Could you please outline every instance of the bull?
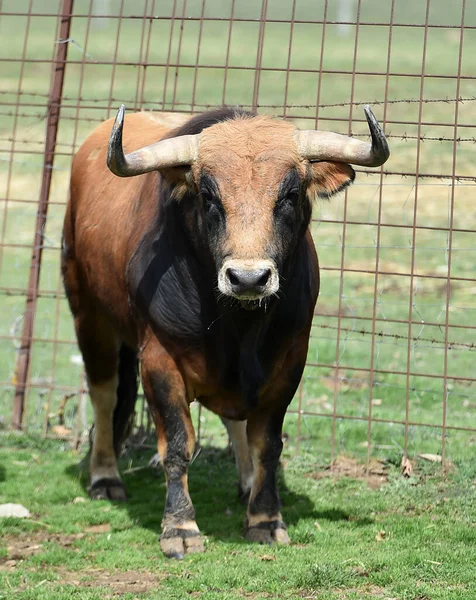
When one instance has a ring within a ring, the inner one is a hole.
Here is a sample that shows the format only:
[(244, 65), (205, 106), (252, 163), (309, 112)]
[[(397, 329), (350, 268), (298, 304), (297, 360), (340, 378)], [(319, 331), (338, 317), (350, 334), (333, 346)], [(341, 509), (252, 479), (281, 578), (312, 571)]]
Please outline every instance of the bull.
[(122, 105), (113, 124), (107, 120), (88, 137), (74, 158), (63, 236), (62, 273), (87, 376), (95, 421), (90, 460), (90, 497), (96, 499), (126, 500), (126, 495), (116, 461), (128, 431), (137, 394), (139, 360), (142, 385), (156, 427), (158, 447), (166, 478), (166, 497), (159, 545), (167, 557), (178, 557), (205, 550), (188, 489), (187, 471), (196, 440), (189, 407), (195, 399), (222, 418), (231, 439), (238, 471), (240, 495), (248, 500), (244, 535), (249, 542), (289, 544), (276, 484), (276, 471), (282, 449), (281, 433), (284, 416), (299, 384), (306, 358), (313, 312), (319, 291), (319, 266), (309, 227), (314, 197), (328, 198), (352, 184), (355, 174), (351, 165), (381, 166), (390, 156), (385, 136), (369, 107), (364, 108), (371, 135), (371, 143), (329, 132), (298, 130), (289, 122), (232, 108), (219, 109), (185, 120), (179, 127), (170, 127), (165, 120), (150, 113), (126, 114)]

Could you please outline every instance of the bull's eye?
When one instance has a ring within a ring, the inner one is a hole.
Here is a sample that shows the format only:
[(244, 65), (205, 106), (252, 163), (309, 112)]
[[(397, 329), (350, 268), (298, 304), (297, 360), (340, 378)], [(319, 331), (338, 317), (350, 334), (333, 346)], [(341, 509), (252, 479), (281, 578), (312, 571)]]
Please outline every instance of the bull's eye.
[(295, 189), (290, 191), (284, 195), (278, 198), (276, 204), (275, 209), (279, 211), (284, 210), (293, 210), (296, 206), (298, 201), (299, 195), (299, 190)]
[(287, 192), (286, 194), (279, 197), (276, 203), (274, 211), (276, 221), (280, 223), (289, 230), (293, 231), (296, 220), (296, 210), (298, 205), (299, 195), (299, 189), (294, 189)]
[(217, 212), (222, 212), (222, 206), (220, 201), (217, 197), (213, 195), (208, 192), (202, 191), (201, 194), (203, 201), (206, 214), (213, 214)]
[(225, 216), (223, 206), (220, 200), (217, 196), (206, 191), (202, 191), (201, 195), (203, 202), (203, 207), (206, 226), (210, 239), (214, 239), (223, 231), (225, 222)]

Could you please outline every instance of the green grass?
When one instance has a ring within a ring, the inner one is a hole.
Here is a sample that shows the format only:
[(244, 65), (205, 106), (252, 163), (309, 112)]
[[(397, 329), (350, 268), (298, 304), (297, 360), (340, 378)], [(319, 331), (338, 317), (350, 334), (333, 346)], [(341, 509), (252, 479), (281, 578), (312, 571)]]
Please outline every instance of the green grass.
[[(308, 456), (292, 459), (285, 448), (285, 467), (281, 479), (283, 510), (293, 544), (288, 547), (251, 546), (241, 537), (244, 508), (236, 501), (234, 460), (222, 449), (206, 446), (190, 468), (190, 487), (199, 525), (206, 538), (206, 554), (187, 557), (181, 562), (168, 561), (161, 555), (157, 541), (164, 501), (163, 475), (147, 467), (148, 454), (132, 452), (122, 461), (122, 469), (137, 469), (124, 476), (131, 501), (121, 506), (87, 500), (85, 474), (77, 464), (81, 457), (58, 442), (41, 442), (31, 437), (2, 434), (0, 456), (2, 484), (0, 502), (22, 503), (33, 513), (30, 519), (22, 521), (11, 519), (0, 521), (0, 598), (7, 600), (95, 599), (110, 597), (156, 599), (199, 598), (203, 600), (286, 598), (357, 599), (466, 600), (475, 596), (474, 562), (476, 558), (475, 464), (461, 463), (445, 478), (427, 464), (418, 464), (411, 479), (401, 479), (396, 468), (389, 463), (388, 482), (372, 490), (362, 479), (315, 476), (324, 473), (324, 464)], [(86, 498), (84, 503), (72, 503), (76, 497)], [(102, 524), (102, 530), (89, 529)]]
[[(376, 267), (380, 177), (361, 174), (348, 194), (315, 205), (313, 234), (323, 268), (320, 299), (308, 359), (326, 366), (306, 368), (301, 405), (297, 397), (291, 409), (331, 416), (335, 406), (337, 414), (366, 420), (369, 413), (385, 421), (404, 421), (407, 408), (410, 421), (428, 425), (419, 427), (373, 422), (369, 449), (367, 422), (336, 419), (334, 430), (336, 450), (360, 456), (382, 456), (390, 446), (398, 454), (407, 442), (409, 453), (441, 452), (442, 442), (443, 400), (447, 399), (447, 425), (465, 428), (474, 421), (475, 387), (457, 378), (473, 377), (472, 339), (463, 325), (474, 322), (474, 282), (452, 281), (448, 313), (450, 350), (445, 350), (449, 225), (450, 199), (454, 196), (453, 226), (471, 230), (474, 210), (474, 184), (461, 184), (452, 189), (450, 181), (385, 176), (381, 191), (381, 223), (402, 228), (380, 227), (379, 264), (380, 274), (376, 284), (373, 274), (346, 272), (341, 287), (340, 266), (362, 272)], [(183, 31), (174, 23), (170, 58), (178, 67), (153, 66), (141, 71), (133, 64), (141, 59), (142, 19), (124, 19), (121, 25), (117, 57), (131, 66), (98, 65), (93, 61), (113, 61), (119, 21), (92, 22), (87, 39), (87, 18), (75, 16), (71, 36), (88, 54), (84, 65), (74, 63), (84, 56), (77, 46), (70, 44), (63, 103), (41, 274), (41, 290), (48, 295), (38, 303), (28, 396), (27, 423), (31, 432), (42, 432), (47, 413), (55, 413), (65, 395), (81, 386), (81, 367), (71, 361), (78, 353), (66, 300), (50, 298), (62, 290), (59, 274), (59, 250), (71, 155), (97, 122), (112, 114), (122, 100), (131, 108), (201, 110), (201, 105), (252, 104), (259, 22), (233, 22), (229, 64), (244, 69), (228, 69), (225, 97), (225, 58), (230, 28), (227, 21), (204, 22), (198, 59), (199, 22), (185, 21)], [(26, 288), (43, 156), (23, 152), (42, 150), (50, 63), (26, 63), (20, 87), (20, 64), (1, 61), (0, 94), (0, 194), (0, 226), (5, 242), (0, 270), (1, 288)], [(352, 76), (356, 29), (352, 26), (344, 36), (337, 25), (326, 25), (323, 62), (321, 85), (320, 104), (344, 104), (319, 108), (319, 127), (348, 132), (351, 102), (384, 101), (390, 28), (365, 23), (389, 23), (391, 2), (368, 0), (362, 3), (356, 69), (364, 73)], [(287, 98), (285, 96), (290, 24), (268, 22), (265, 31), (262, 66), (283, 70), (261, 72), (258, 101), (263, 112), (287, 112), (300, 127), (314, 127), (323, 31), (322, 25), (295, 24)], [(423, 29), (395, 26), (392, 31), (388, 100), (419, 99), (422, 82)], [(455, 97), (460, 40), (460, 29), (429, 29), (424, 73), (454, 78), (425, 77), (422, 88), (425, 101)], [(3, 296), (0, 317), (0, 416), (5, 423), (10, 420), (15, 378), (16, 349), (21, 331), (24, 295)], [(419, 103), (397, 102), (386, 107), (392, 156), (386, 168), (391, 171), (415, 172), (417, 142), (402, 135), (416, 136)], [(291, 446), (329, 459), (331, 452), (332, 419), (290, 414), (285, 423)], [(32, 17), (26, 50), (27, 58), (50, 60), (54, 49), (56, 17)], [(455, 102), (431, 102), (422, 106), (423, 136), (452, 138)], [(452, 173), (453, 142), (427, 140), (421, 144), (420, 171), (432, 173)], [(21, 58), (27, 17), (0, 16), (1, 58)], [(454, 232), (451, 277), (470, 278), (474, 270), (474, 233)], [(146, 23), (146, 38), (151, 25), (149, 63), (165, 64), (171, 32), (170, 18)], [(465, 29), (462, 55), (460, 96), (475, 97), (474, 60), (476, 40), (473, 29)], [(475, 455), (475, 433), (448, 429), (445, 439), (447, 453), (454, 461)], [(461, 1), (431, 0), (429, 24), (458, 26), (461, 21)], [(424, 24), (426, 3), (401, 0), (395, 3), (395, 23)], [(461, 142), (457, 147), (457, 175), (474, 175), (474, 144)], [(323, 19), (324, 1), (297, 0), (296, 20)], [(279, 0), (267, 3), (269, 19), (290, 19), (292, 3)], [(260, 18), (260, 2), (236, 2), (236, 18)], [(231, 2), (207, 0), (206, 16), (229, 18)], [(476, 101), (459, 104), (459, 123), (469, 125), (476, 120)], [(67, 402), (66, 425), (71, 429), (78, 421), (78, 394)], [(204, 413), (201, 425), (206, 436), (219, 436), (216, 418)], [(3, 0), (2, 12), (24, 12), (29, 5), (25, 0)], [(352, 132), (366, 135), (360, 107), (353, 107)], [(127, 0), (123, 15), (143, 15), (144, 1)], [(35, 0), (33, 11), (55, 13), (58, 2)], [(173, 1), (157, 2), (153, 13), (160, 17), (172, 15)], [(476, 4), (466, 2), (465, 25), (476, 26)], [(202, 1), (188, 0), (186, 15), (200, 17)], [(418, 230), (412, 255), (412, 222), (444, 230)], [(375, 286), (377, 293), (375, 343), (372, 348), (372, 318)], [(76, 0), (75, 15), (88, 13), (89, 0)], [(444, 374), (446, 356), (446, 371), (452, 377), (445, 391), (442, 380), (424, 376)], [(373, 385), (364, 371), (373, 368), (394, 373), (376, 373)], [(328, 21), (337, 20), (336, 3), (329, 3)], [(474, 137), (474, 127), (460, 127), (460, 137)], [(344, 208), (348, 223), (342, 249)], [(410, 313), (419, 325), (406, 326)], [(377, 105), (374, 110), (381, 120), (384, 107)], [(411, 295), (409, 272), (416, 272)], [(336, 316), (341, 296), (341, 319)], [(14, 136), (13, 163), (9, 161)], [(178, 1), (176, 14), (181, 14), (182, 4)], [(114, 15), (120, 3), (111, 3)], [(338, 344), (337, 327), (343, 328)]]

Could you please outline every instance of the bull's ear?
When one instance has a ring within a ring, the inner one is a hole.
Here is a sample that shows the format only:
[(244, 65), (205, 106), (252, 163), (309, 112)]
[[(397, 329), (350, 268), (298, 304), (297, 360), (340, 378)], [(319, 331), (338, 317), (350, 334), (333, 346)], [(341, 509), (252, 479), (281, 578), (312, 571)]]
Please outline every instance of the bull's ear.
[(317, 197), (324, 198), (328, 198), (344, 189), (354, 181), (355, 175), (355, 171), (349, 164), (333, 162), (316, 162), (314, 163), (309, 163), (308, 172), (308, 180), (309, 182), (307, 190), (308, 197), (312, 201)]
[(187, 193), (198, 194), (198, 189), (193, 177), (191, 166), (180, 166), (160, 170), (160, 174), (166, 181), (172, 185), (172, 197), (178, 200), (182, 199)]

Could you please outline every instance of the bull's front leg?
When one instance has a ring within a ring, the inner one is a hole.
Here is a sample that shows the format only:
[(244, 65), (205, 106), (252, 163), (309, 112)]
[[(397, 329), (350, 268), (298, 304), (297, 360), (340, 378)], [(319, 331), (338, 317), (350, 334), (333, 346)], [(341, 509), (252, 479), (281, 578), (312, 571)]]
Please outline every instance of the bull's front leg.
[(161, 348), (153, 348), (154, 344), (149, 344), (142, 357), (142, 372), (143, 386), (156, 426), (158, 441), (158, 450), (165, 473), (166, 481), (166, 498), (160, 540), (160, 547), (166, 556), (172, 558), (183, 558), (186, 553), (203, 552), (204, 548), (201, 534), (195, 520), (195, 511), (189, 494), (187, 471), (195, 446), (195, 436), (183, 379), (174, 362)]
[(247, 512), (245, 537), (248, 541), (269, 544), (275, 543), (288, 544), (290, 540), (280, 510), (281, 504), (277, 487), (276, 476), (283, 445), (281, 438), (282, 426), (285, 410), (272, 412), (265, 410), (252, 414), (248, 420), (247, 428), (248, 440), (253, 466), (253, 482)]
[(307, 349), (307, 341), (297, 345), (289, 354), (276, 379), (269, 383), (268, 392), (260, 401), (259, 407), (249, 415), (247, 425), (247, 438), (253, 466), (253, 480), (247, 512), (246, 525), (246, 540), (266, 544), (289, 544), (290, 540), (280, 510), (281, 504), (277, 487), (277, 471), (283, 446), (282, 439), (282, 427), (286, 411), (298, 387), (305, 364)]

